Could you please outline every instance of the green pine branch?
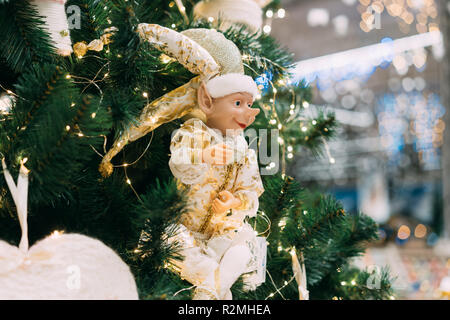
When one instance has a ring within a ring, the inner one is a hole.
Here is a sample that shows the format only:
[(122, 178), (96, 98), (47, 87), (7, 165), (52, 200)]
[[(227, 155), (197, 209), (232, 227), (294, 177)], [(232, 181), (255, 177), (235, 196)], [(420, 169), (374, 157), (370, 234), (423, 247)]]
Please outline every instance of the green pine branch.
[(58, 60), (54, 47), (51, 42), (50, 37), (45, 28), (43, 19), (39, 17), (36, 8), (26, 0), (16, 0), (11, 2), (0, 4), (0, 30), (3, 30), (0, 34), (0, 43), (3, 43), (0, 47), (0, 54), (6, 61), (11, 69), (15, 72), (22, 72), (28, 69), (32, 63), (38, 63), (53, 62)]
[(97, 99), (80, 95), (66, 72), (57, 66), (51, 65), (32, 65), (29, 71), (23, 74), (15, 89), (18, 98), (7, 121), (1, 123), (0, 144), (0, 151), (6, 156), (9, 166), (17, 170), (21, 159), (28, 158), (27, 167), (31, 170), (30, 179), (30, 203), (48, 203), (61, 196), (70, 197), (73, 177), (79, 174), (84, 161), (91, 159), (95, 154), (91, 147), (97, 148), (103, 144), (103, 136), (110, 125), (109, 117), (105, 111), (98, 103)]
[(171, 259), (181, 259), (179, 252), (179, 242), (169, 240), (178, 232), (176, 226), (180, 217), (185, 211), (186, 198), (184, 193), (179, 191), (173, 179), (163, 185), (157, 180), (154, 186), (146, 193), (140, 196), (141, 200), (135, 207), (138, 217), (134, 222), (138, 225), (142, 227), (142, 233), (139, 242), (133, 252), (134, 267), (138, 275), (138, 279), (142, 281), (143, 286), (148, 288), (150, 292), (146, 292), (145, 295), (151, 295), (155, 294), (155, 288), (153, 287), (158, 281), (163, 280), (158, 278), (167, 272), (164, 268), (170, 263)]

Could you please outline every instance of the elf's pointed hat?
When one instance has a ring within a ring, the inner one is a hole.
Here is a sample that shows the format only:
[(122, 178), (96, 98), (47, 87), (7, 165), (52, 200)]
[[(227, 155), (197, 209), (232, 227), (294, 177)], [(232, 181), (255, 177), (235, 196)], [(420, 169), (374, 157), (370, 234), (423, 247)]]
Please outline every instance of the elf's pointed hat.
[(132, 125), (114, 142), (113, 146), (104, 157), (99, 169), (103, 176), (109, 176), (113, 170), (111, 160), (125, 145), (144, 136), (161, 125), (189, 114), (197, 114), (201, 113), (197, 105), (197, 90), (202, 81), (205, 82), (208, 92), (212, 98), (219, 98), (236, 92), (249, 92), (255, 98), (258, 93), (256, 84), (251, 77), (245, 75), (240, 52), (236, 45), (231, 41), (225, 38), (223, 34), (213, 29), (205, 29), (201, 28), (186, 30), (180, 33), (158, 25), (142, 23), (138, 25), (138, 33), (142, 39), (151, 43), (157, 48), (178, 61), (191, 72), (199, 75), (181, 87), (177, 88), (148, 104), (142, 111), (136, 125)]

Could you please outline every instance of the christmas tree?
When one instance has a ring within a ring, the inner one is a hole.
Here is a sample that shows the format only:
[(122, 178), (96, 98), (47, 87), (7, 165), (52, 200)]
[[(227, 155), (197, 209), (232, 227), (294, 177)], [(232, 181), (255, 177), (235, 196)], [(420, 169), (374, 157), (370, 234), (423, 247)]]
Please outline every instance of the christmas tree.
[[(368, 216), (347, 214), (340, 203), (331, 196), (311, 193), (286, 173), (296, 151), (307, 148), (320, 155), (324, 143), (332, 137), (338, 124), (332, 114), (320, 113), (314, 119), (303, 116), (312, 95), (306, 84), (290, 82), (292, 55), (267, 34), (258, 30), (258, 23), (238, 21), (222, 25), (224, 19), (194, 15), (194, 7), (201, 1), (134, 0), (68, 0), (61, 14), (46, 14), (35, 0), (2, 0), (0, 4), (0, 81), (3, 107), (0, 111), (0, 154), (15, 175), (24, 161), (30, 171), (29, 204), (29, 238), (31, 244), (56, 230), (68, 233), (80, 233), (100, 240), (119, 254), (133, 272), (141, 299), (191, 299), (191, 284), (179, 277), (170, 262), (178, 257), (178, 245), (168, 241), (171, 226), (183, 215), (186, 196), (178, 187), (168, 166), (171, 133), (180, 127), (182, 118), (167, 122), (135, 142), (129, 143), (112, 161), (115, 171), (106, 178), (99, 173), (99, 164), (116, 139), (135, 122), (144, 107), (156, 99), (189, 82), (195, 76), (181, 64), (164, 53), (161, 48), (140, 38), (137, 30), (140, 23), (156, 24), (179, 31), (195, 28), (215, 28), (238, 47), (242, 55), (246, 74), (254, 78), (262, 93), (253, 104), (262, 110), (251, 127), (257, 132), (268, 128), (268, 150), (280, 149), (280, 156), (268, 163), (260, 160), (265, 191), (260, 198), (258, 215), (248, 221), (267, 242), (267, 269), (265, 282), (254, 290), (246, 291), (241, 280), (232, 287), (234, 299), (304, 299), (309, 293), (309, 299), (390, 299), (393, 293), (388, 271), (378, 275), (351, 267), (350, 259), (363, 253), (367, 243), (377, 239), (377, 225)], [(14, 204), (5, 180), (0, 176), (0, 238), (12, 244), (18, 244), (20, 233)], [(62, 19), (71, 29), (57, 32), (48, 23)], [(278, 2), (255, 1), (263, 11), (279, 6)], [(376, 276), (378, 285), (368, 285)]]

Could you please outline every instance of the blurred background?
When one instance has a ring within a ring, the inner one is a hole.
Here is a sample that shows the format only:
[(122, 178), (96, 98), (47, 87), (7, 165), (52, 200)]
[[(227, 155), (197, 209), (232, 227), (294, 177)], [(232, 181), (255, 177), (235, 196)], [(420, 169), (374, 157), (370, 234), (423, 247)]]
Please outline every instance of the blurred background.
[(358, 265), (373, 268), (388, 266), (397, 278), (395, 285), (399, 297), (405, 299), (445, 299), (450, 297), (450, 186), (450, 147), (449, 130), (444, 129), (450, 125), (446, 111), (449, 103), (449, 60), (446, 54), (450, 9), (450, 2), (443, 0), (281, 0), (281, 9), (267, 11), (263, 31), (272, 35), (295, 55), (296, 67), (293, 80), (305, 79), (313, 89), (313, 103), (307, 106), (312, 115), (320, 109), (333, 110), (341, 125), (335, 139), (327, 145), (323, 157), (317, 157), (305, 151), (295, 155), (289, 166), (289, 174), (296, 177), (307, 186), (318, 191), (332, 193), (343, 202), (345, 208), (349, 213), (361, 211), (375, 219), (380, 225), (378, 244), (369, 248), (365, 256), (355, 261)]

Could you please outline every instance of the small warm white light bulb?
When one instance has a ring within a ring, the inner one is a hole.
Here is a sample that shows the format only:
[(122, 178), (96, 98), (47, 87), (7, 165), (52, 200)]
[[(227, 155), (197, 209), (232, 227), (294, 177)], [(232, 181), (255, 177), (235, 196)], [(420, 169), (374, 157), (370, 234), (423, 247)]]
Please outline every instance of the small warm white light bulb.
[(281, 8), (277, 11), (278, 18), (282, 18), (281, 19), (285, 17), (285, 9)]
[(61, 237), (61, 236), (63, 233), (64, 232), (60, 231), (55, 230), (52, 234), (51, 232), (50, 238), (51, 238), (55, 239)]
[(65, 127), (66, 131), (68, 131), (72, 128), (68, 125)]
[(267, 34), (271, 32), (271, 26), (267, 25), (266, 24), (263, 28), (264, 33), (268, 33)]
[(266, 11), (266, 17), (270, 18), (273, 17), (273, 11), (269, 9), (269, 10)]
[(147, 92), (143, 92), (142, 96), (143, 94), (143, 97), (147, 98), (148, 97), (148, 93)]
[(132, 180), (128, 179), (126, 180), (127, 184), (131, 185), (131, 181)]

